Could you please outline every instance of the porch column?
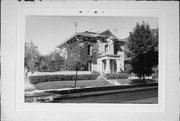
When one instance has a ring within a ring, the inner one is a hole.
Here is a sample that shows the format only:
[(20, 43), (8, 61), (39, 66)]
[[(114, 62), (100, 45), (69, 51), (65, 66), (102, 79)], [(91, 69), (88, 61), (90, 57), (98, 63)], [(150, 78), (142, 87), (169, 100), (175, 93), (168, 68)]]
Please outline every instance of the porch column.
[(106, 59), (106, 73), (110, 73), (110, 59)]
[(91, 63), (91, 72), (95, 71), (94, 70), (94, 65), (95, 64)]
[(97, 59), (97, 64), (98, 68), (97, 66), (97, 71), (101, 73), (104, 71), (102, 70), (103, 64), (101, 59)]
[(120, 69), (121, 66), (120, 61), (119, 59), (116, 59), (117, 67), (117, 73), (120, 72), (121, 72)]
[(104, 64), (103, 60), (101, 60), (102, 64), (101, 68), (102, 72), (101, 70), (102, 74), (105, 70), (104, 68)]
[[(124, 72), (124, 52), (122, 52), (124, 51), (120, 52), (121, 57), (120, 58), (121, 67), (120, 67)], [(122, 47), (122, 49), (123, 49), (123, 48)]]

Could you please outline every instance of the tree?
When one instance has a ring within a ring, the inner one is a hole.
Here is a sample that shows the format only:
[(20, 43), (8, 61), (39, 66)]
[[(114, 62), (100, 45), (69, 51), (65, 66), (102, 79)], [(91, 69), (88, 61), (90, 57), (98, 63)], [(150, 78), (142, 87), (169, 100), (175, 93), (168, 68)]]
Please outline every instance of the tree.
[(63, 70), (64, 66), (64, 58), (61, 56), (60, 55), (58, 52), (55, 51), (53, 52), (49, 55), (47, 56), (48, 60), (47, 58), (48, 62), (47, 61), (48, 64), (48, 70), (51, 71), (59, 71)]
[(24, 65), (28, 72), (30, 72), (34, 73), (38, 68), (39, 64), (39, 60), (40, 54), (37, 46), (32, 42), (26, 42), (25, 45), (25, 58), (24, 56), (25, 60)]
[[(38, 59), (39, 61), (40, 52), (39, 54), (38, 47), (32, 42), (26, 42), (25, 45), (25, 49), (24, 62), (25, 74), (26, 78), (26, 82), (30, 82), (28, 80), (28, 72), (34, 73), (38, 68), (39, 64)], [(29, 83), (26, 84), (30, 85)]]
[(48, 71), (48, 57), (43, 55), (42, 54), (39, 58), (39, 60), (38, 63), (39, 61), (38, 71)]
[(84, 70), (85, 66), (86, 68), (85, 64), (78, 59), (74, 59), (67, 67), (68, 70), (75, 70), (76, 74), (74, 86), (74, 90), (76, 87), (77, 81), (78, 71)]
[[(76, 89), (77, 79), (78, 71), (85, 70), (83, 69), (87, 66), (85, 66), (85, 61), (81, 61), (79, 57), (81, 56), (79, 54), (77, 58), (73, 58), (73, 60), (67, 67), (68, 70), (75, 70), (76, 72), (75, 82), (74, 89)], [(83, 46), (84, 48), (84, 43), (80, 42), (79, 42), (77, 46), (78, 49), (78, 53), (80, 53), (80, 50)]]
[[(142, 24), (137, 23), (136, 27), (132, 30), (134, 31), (132, 33), (131, 31), (128, 40), (128, 46), (130, 53), (132, 61), (131, 62), (132, 69), (131, 71), (136, 74), (139, 78), (143, 77), (144, 83), (145, 85), (145, 76), (150, 76), (153, 72), (152, 68), (156, 66), (157, 66), (158, 62), (158, 41), (158, 31), (153, 32), (150, 27), (149, 24), (145, 24), (145, 22), (142, 22)], [(156, 37), (155, 35), (156, 32)]]
[(38, 67), (38, 71), (48, 71), (52, 72), (56, 71), (60, 71), (64, 69), (64, 58), (61, 56), (60, 55), (58, 52), (54, 51), (53, 53), (52, 51), (49, 55), (45, 55), (43, 56), (42, 54), (39, 58), (38, 65), (39, 65)]
[(59, 53), (56, 51), (51, 52), (49, 55), (41, 55), (39, 51), (37, 46), (32, 42), (26, 42), (25, 45), (25, 61), (24, 65), (27, 70), (27, 72), (31, 72), (34, 73), (36, 71), (61, 71), (64, 67), (64, 61), (63, 57), (61, 57)]

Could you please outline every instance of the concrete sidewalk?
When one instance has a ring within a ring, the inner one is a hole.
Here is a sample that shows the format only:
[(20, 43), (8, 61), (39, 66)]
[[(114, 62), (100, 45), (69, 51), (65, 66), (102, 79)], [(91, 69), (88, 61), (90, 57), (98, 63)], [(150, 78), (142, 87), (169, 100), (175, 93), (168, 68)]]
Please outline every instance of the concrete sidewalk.
[(74, 89), (54, 90), (45, 90), (37, 91), (29, 93), (25, 93), (25, 97), (28, 101), (28, 99), (32, 99), (36, 102), (50, 102), (54, 100), (54, 99), (57, 100), (75, 98), (84, 97), (93, 96), (104, 95), (116, 93), (120, 93), (134, 91), (156, 89), (158, 88), (158, 84), (156, 83), (149, 83), (151, 84), (142, 85), (144, 84), (128, 85), (113, 86), (99, 87), (93, 87), (78, 89)]
[(53, 99), (58, 100), (67, 99), (85, 97), (94, 96), (98, 96), (110, 94), (120, 93), (127, 92), (131, 92), (143, 90), (150, 90), (157, 89), (157, 86), (153, 86), (151, 87), (139, 87), (128, 89), (113, 90), (98, 91), (94, 92), (88, 92), (80, 93), (76, 93), (61, 95), (60, 97), (58, 96), (53, 98)]

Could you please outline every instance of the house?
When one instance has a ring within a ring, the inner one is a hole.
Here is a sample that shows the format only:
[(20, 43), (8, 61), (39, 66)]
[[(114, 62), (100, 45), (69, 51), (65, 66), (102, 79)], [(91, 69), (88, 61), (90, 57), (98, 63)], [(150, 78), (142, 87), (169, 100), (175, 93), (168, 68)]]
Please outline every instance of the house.
[(96, 71), (102, 73), (116, 73), (124, 71), (124, 50), (123, 52), (125, 42), (120, 39), (117, 37), (108, 29), (108, 30), (101, 32), (95, 33), (97, 32), (90, 32), (88, 31), (76, 33), (62, 43), (57, 46), (57, 47), (61, 49), (61, 54), (65, 59), (66, 66), (67, 66), (75, 60), (79, 60), (79, 61), (84, 63), (85, 66), (84, 71)]

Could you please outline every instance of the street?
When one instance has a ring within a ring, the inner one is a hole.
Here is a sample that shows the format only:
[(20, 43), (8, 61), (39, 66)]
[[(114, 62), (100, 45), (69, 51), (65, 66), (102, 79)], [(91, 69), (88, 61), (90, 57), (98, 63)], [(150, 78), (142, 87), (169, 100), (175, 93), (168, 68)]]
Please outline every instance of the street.
[(98, 96), (81, 97), (77, 98), (70, 99), (58, 100), (54, 100), (54, 102), (59, 103), (129, 103), (127, 104), (132, 103), (140, 103), (147, 104), (145, 103), (149, 104), (153, 103), (154, 104), (158, 103), (158, 89), (148, 89), (150, 90), (133, 91), (123, 92), (121, 93), (109, 94)]

